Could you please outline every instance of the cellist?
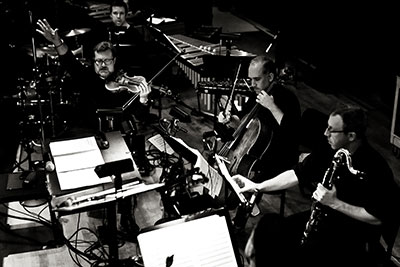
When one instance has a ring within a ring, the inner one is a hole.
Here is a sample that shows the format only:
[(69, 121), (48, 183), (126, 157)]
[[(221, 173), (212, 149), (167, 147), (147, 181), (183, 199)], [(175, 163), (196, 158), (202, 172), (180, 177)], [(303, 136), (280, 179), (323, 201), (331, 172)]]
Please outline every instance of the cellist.
[[(269, 135), (264, 137), (271, 140), (261, 140), (258, 144), (265, 146), (266, 150), (261, 159), (255, 167), (255, 174), (252, 179), (259, 182), (270, 178), (283, 171), (291, 168), (298, 160), (298, 149), (299, 141), (295, 133), (299, 126), (301, 114), (300, 104), (296, 95), (292, 90), (285, 86), (279, 80), (275, 63), (271, 59), (264, 55), (259, 55), (251, 60), (248, 69), (248, 77), (251, 81), (251, 89), (254, 90), (254, 95), (245, 102), (240, 112), (233, 112), (238, 109), (234, 109), (230, 103), (226, 104), (226, 109), (220, 112), (218, 116), (218, 122), (222, 123), (234, 128), (240, 127), (240, 124), (249, 112), (257, 105), (261, 106), (258, 110), (255, 116), (259, 118), (260, 123), (273, 131), (273, 138)], [(259, 211), (253, 210), (253, 215), (257, 215)], [(230, 201), (228, 197), (228, 207)], [(262, 134), (258, 137), (263, 138)]]

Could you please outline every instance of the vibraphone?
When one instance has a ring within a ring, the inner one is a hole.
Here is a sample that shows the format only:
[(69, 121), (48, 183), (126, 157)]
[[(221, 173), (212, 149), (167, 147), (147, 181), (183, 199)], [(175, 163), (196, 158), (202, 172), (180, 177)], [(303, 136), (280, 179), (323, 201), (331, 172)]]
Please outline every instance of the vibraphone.
[[(211, 55), (225, 56), (228, 52), (230, 56), (239, 57), (252, 57), (256, 55), (238, 49), (234, 46), (229, 49), (225, 46), (208, 42), (179, 34), (167, 36), (179, 49), (183, 51), (181, 55), (177, 58), (176, 63), (192, 83), (198, 94), (198, 99), (199, 109), (204, 112), (214, 115), (215, 113), (215, 106), (216, 96), (225, 95), (230, 93), (230, 90), (233, 86), (232, 77), (216, 78), (205, 69), (203, 57)], [(248, 94), (248, 87), (243, 84), (237, 83), (236, 89), (235, 100), (239, 105), (243, 101), (243, 97), (242, 93)]]

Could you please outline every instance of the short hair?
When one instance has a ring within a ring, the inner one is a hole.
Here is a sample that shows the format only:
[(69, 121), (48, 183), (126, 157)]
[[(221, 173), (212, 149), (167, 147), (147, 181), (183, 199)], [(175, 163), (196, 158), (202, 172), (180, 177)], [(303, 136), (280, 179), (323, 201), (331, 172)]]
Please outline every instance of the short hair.
[(358, 139), (364, 139), (366, 136), (366, 132), (368, 124), (368, 120), (366, 112), (361, 108), (357, 106), (346, 105), (344, 106), (338, 107), (333, 111), (331, 112), (331, 116), (340, 115), (343, 121), (343, 131), (347, 133), (350, 132), (355, 132)]
[(273, 73), (275, 76), (277, 73), (277, 68), (275, 62), (270, 58), (264, 55), (261, 55), (257, 56), (251, 60), (250, 65), (261, 64), (262, 64), (263, 74)]
[(123, 7), (125, 9), (125, 13), (127, 16), (128, 12), (128, 7), (126, 3), (122, 0), (115, 0), (111, 2), (110, 7), (110, 13), (112, 12), (112, 8), (115, 7)]
[(103, 41), (99, 43), (93, 48), (93, 54), (98, 53), (104, 52), (110, 50), (112, 52), (112, 56), (115, 57), (117, 56), (116, 50), (114, 46), (111, 42), (107, 41)]

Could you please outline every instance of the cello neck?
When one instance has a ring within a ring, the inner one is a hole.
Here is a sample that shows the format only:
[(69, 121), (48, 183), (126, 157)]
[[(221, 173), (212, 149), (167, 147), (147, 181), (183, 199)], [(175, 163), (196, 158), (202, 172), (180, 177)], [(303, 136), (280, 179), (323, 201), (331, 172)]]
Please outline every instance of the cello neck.
[[(238, 127), (233, 134), (233, 140), (226, 142), (218, 154), (222, 156), (226, 156), (229, 152), (230, 148), (237, 142), (239, 137), (242, 136), (243, 132), (246, 130), (247, 126), (252, 119), (257, 115), (259, 110), (262, 104), (256, 103), (254, 106), (241, 122)], [(274, 79), (264, 91), (270, 94), (272, 90), (277, 82)]]

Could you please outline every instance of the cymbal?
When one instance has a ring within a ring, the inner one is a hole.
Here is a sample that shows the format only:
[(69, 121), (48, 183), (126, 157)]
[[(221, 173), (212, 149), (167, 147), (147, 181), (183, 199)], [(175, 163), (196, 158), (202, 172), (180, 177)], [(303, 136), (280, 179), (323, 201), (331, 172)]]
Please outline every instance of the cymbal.
[(92, 29), (88, 28), (83, 28), (79, 29), (73, 29), (67, 32), (64, 32), (64, 34), (61, 34), (65, 37), (71, 37), (83, 34), (88, 32)]
[[(36, 47), (36, 57), (41, 58), (45, 56), (46, 54), (50, 56), (56, 56), (58, 55), (56, 49), (52, 46), (43, 46), (41, 47)], [(29, 56), (33, 56), (33, 50), (31, 46), (23, 46), (22, 48)]]
[(56, 56), (58, 55), (57, 51), (54, 46), (42, 46), (44, 47), (39, 47), (38, 50), (40, 50), (47, 54), (52, 56)]

